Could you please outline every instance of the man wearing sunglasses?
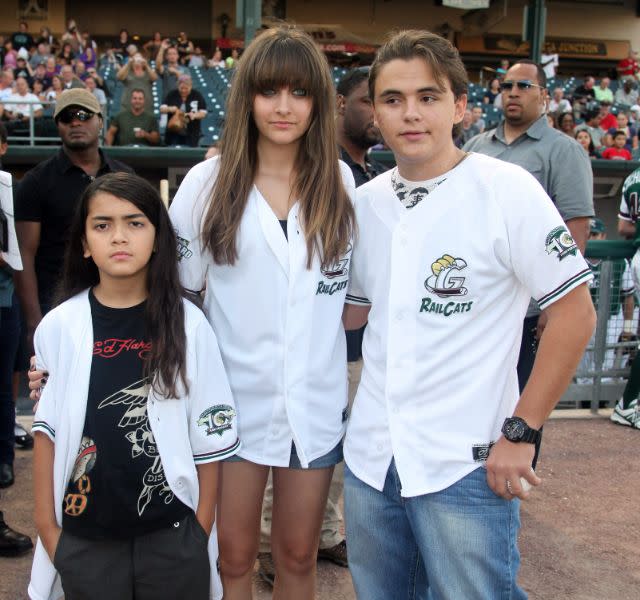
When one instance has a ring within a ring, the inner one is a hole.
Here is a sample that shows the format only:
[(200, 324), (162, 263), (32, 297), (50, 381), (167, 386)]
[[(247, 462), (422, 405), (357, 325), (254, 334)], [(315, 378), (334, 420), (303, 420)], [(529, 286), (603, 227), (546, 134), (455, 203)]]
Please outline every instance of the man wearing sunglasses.
[(105, 155), (99, 148), (99, 135), (103, 125), (100, 103), (87, 89), (71, 89), (63, 92), (59, 97), (55, 107), (54, 118), (63, 145), (58, 152), (26, 173), (21, 181), (15, 194), (15, 212), (16, 230), (21, 250), (24, 270), (15, 274), (15, 282), (26, 326), (27, 342), (26, 351), (33, 355), (32, 339), (35, 328), (51, 306), (53, 292), (61, 272), (68, 230), (79, 197), (90, 182), (98, 176), (117, 171), (134, 172), (128, 166)]
[[(593, 177), (589, 158), (574, 139), (549, 126), (546, 115), (548, 96), (546, 88), (546, 77), (542, 68), (531, 60), (521, 60), (508, 69), (501, 84), (502, 104), (504, 115), (496, 129), (485, 132), (472, 139), (464, 146), (464, 150), (478, 152), (521, 166), (535, 177), (555, 204), (580, 251), (584, 252), (589, 233), (589, 220), (594, 216), (593, 199)], [(533, 367), (539, 338), (547, 319), (532, 299), (525, 320), (518, 364), (518, 375), (520, 390), (524, 388)], [(518, 192), (514, 189), (513, 200), (518, 202)], [(534, 466), (537, 460), (539, 448), (537, 444)]]

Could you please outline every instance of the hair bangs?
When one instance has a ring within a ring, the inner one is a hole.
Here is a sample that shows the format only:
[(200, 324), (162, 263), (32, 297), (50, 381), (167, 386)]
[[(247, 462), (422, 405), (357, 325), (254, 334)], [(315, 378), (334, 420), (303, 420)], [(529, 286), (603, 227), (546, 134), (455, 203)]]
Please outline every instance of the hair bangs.
[(271, 89), (276, 90), (286, 87), (290, 89), (304, 89), (312, 97), (316, 98), (322, 93), (323, 81), (318, 75), (317, 61), (304, 46), (289, 38), (275, 38), (256, 59), (248, 76), (248, 85), (252, 94)]

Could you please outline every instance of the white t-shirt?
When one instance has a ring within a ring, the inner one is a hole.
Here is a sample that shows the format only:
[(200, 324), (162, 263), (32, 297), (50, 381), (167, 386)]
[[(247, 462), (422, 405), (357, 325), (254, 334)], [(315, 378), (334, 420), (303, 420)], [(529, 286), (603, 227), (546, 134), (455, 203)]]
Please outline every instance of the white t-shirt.
[[(170, 215), (178, 236), (181, 280), (186, 288), (195, 291), (206, 289), (204, 310), (216, 334), (238, 412), (239, 435), (243, 445), (238, 455), (255, 463), (281, 467), (289, 465), (292, 441), (303, 466), (333, 449), (343, 437), (346, 418), (347, 394), (346, 342), (341, 317), (347, 289), (351, 247), (340, 263), (323, 272), (317, 255), (308, 270), (306, 243), (296, 203), (289, 212), (286, 239), (277, 217), (255, 186), (250, 193), (237, 235), (238, 258), (233, 266), (215, 264), (209, 252), (203, 250), (201, 239), (202, 220), (208, 206), (210, 191), (217, 175), (219, 159), (215, 157), (197, 165), (187, 174), (171, 206)], [(341, 161), (342, 178), (349, 195), (354, 198), (355, 186), (351, 170)]]
[(345, 443), (345, 459), (353, 474), (369, 485), (382, 491), (389, 464), (394, 457), (405, 498), (442, 490), (482, 465), (507, 416), (511, 416), (519, 397), (516, 367), (524, 317), (531, 295), (544, 308), (593, 276), (554, 206), (537, 181), (520, 167), (479, 154), (472, 154), (447, 174), (447, 178), (413, 209), (407, 211), (395, 195), (389, 171), (357, 189), (356, 209), (359, 231), (353, 254), (350, 287), (346, 302), (372, 305), (363, 343), (364, 370), (351, 415)]
[[(43, 105), (39, 103), (39, 98), (31, 92), (24, 95), (21, 95), (17, 93), (11, 93), (5, 101), (5, 110), (15, 113), (20, 113), (26, 116), (30, 114), (32, 110), (35, 112), (43, 109)], [(30, 104), (29, 102), (34, 102), (34, 104)]]

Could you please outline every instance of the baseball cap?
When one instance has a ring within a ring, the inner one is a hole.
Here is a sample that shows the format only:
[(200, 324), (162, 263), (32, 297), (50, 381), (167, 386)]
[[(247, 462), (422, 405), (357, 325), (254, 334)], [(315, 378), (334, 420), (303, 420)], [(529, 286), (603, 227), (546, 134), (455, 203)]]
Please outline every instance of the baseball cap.
[(54, 120), (57, 118), (61, 111), (70, 106), (78, 106), (101, 116), (101, 108), (97, 99), (92, 93), (85, 89), (81, 88), (73, 88), (66, 90), (58, 97), (55, 108), (54, 116)]
[(600, 234), (605, 232), (605, 223), (599, 218), (595, 217), (590, 219), (590, 233), (595, 234)]

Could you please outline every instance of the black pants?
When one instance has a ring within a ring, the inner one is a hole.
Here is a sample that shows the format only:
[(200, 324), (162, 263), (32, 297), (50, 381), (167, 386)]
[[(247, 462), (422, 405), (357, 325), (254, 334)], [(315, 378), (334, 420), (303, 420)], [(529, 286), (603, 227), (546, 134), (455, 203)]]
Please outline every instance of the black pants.
[(66, 600), (175, 600), (181, 598), (192, 600), (208, 600), (211, 574), (207, 549), (208, 537), (197, 521), (194, 514), (190, 513), (180, 521), (159, 530), (127, 540), (91, 540), (75, 536), (63, 530), (54, 557), (54, 564), (60, 575)]
[[(517, 367), (517, 372), (519, 384), (519, 391), (522, 392), (527, 383), (533, 368), (538, 346), (538, 341), (536, 338), (536, 331), (538, 320), (538, 316), (528, 317), (524, 319), (523, 331), (520, 350)], [(541, 444), (541, 436), (535, 446), (535, 451), (532, 466), (535, 470), (539, 456)]]
[(20, 314), (17, 297), (14, 292), (11, 306), (0, 308), (0, 463), (13, 465), (14, 459), (14, 439), (15, 409), (13, 395), (13, 375), (15, 358), (18, 348), (20, 336)]

